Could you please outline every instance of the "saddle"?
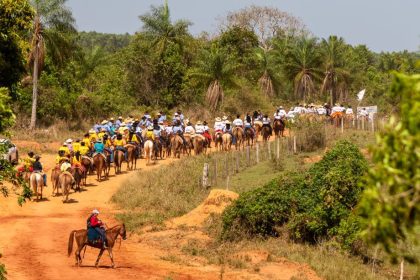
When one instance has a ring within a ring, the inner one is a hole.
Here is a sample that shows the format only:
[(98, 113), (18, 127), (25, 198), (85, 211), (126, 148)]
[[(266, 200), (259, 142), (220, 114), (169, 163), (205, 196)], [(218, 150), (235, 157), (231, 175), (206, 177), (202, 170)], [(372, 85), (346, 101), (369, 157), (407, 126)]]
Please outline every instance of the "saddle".
[(94, 157), (99, 154), (100, 155), (104, 158), (105, 161), (107, 161), (107, 158), (105, 154), (101, 153), (96, 153), (92, 156)]
[(86, 159), (90, 161), (92, 165), (93, 159), (87, 156), (82, 156), (82, 159)]
[(99, 232), (92, 227), (89, 227), (87, 231), (88, 241), (88, 243), (95, 246), (99, 246), (102, 245), (102, 240), (100, 235)]

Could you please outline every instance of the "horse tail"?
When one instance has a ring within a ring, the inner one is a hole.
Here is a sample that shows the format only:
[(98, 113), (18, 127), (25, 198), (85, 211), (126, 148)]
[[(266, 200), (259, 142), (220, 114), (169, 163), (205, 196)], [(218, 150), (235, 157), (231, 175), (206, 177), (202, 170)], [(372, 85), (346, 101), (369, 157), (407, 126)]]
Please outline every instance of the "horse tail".
[(70, 234), (68, 244), (68, 256), (70, 256), (72, 252), (73, 248), (74, 234), (75, 236), (76, 230), (73, 230)]

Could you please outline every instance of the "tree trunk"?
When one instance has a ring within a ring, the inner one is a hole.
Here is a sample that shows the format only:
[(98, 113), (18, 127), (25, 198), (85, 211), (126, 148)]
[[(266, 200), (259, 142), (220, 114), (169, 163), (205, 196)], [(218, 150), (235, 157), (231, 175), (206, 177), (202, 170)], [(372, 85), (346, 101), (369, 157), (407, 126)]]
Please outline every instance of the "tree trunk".
[(36, 124), (36, 117), (37, 105), (38, 85), (38, 81), (39, 53), (39, 43), (37, 43), (35, 47), (35, 54), (33, 73), (33, 90), (32, 107), (31, 118), (30, 129), (32, 130), (35, 128)]

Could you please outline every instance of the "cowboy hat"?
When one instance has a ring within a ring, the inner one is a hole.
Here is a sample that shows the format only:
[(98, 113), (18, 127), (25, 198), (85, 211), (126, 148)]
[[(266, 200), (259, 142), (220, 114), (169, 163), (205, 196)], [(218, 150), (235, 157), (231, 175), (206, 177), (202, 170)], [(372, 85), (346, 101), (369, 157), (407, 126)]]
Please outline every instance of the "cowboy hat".
[(202, 122), (201, 121), (197, 121), (196, 124), (197, 125), (202, 125)]
[(283, 109), (283, 106), (280, 106), (279, 109)]
[(124, 118), (121, 116), (119, 116), (118, 119), (120, 119), (120, 120)]
[(174, 115), (174, 116), (178, 116), (179, 115), (176, 111)]
[(153, 130), (153, 127), (152, 126), (148, 126), (147, 130), (148, 129), (149, 130)]
[(225, 123), (226, 124), (231, 124), (231, 122), (227, 120)]
[(97, 132), (93, 129), (91, 129), (90, 131), (89, 129), (89, 134), (94, 134)]
[(220, 117), (216, 117), (215, 121), (216, 120), (218, 122), (222, 121), (221, 120)]
[(103, 125), (107, 124), (109, 122), (106, 120), (104, 120), (100, 123)]
[(111, 116), (110, 121), (114, 121), (114, 118), (112, 117)]
[(99, 211), (96, 209), (95, 208), (92, 212), (92, 214), (99, 214)]
[(226, 120), (228, 119), (227, 116), (222, 116), (224, 117), (221, 119)]
[(74, 141), (71, 139), (67, 139), (65, 143), (70, 144)]

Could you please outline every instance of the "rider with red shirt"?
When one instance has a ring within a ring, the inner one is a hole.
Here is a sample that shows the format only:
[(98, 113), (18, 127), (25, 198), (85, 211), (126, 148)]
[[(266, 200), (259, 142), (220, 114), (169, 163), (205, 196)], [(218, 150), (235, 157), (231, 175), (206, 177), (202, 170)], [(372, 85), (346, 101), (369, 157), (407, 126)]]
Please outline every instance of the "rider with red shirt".
[(98, 219), (99, 211), (95, 209), (92, 212), (92, 213), (88, 220), (88, 227), (94, 228), (100, 235), (103, 242), (103, 247), (104, 249), (107, 248), (106, 242), (107, 242), (106, 238), (105, 227), (104, 223), (100, 220)]

